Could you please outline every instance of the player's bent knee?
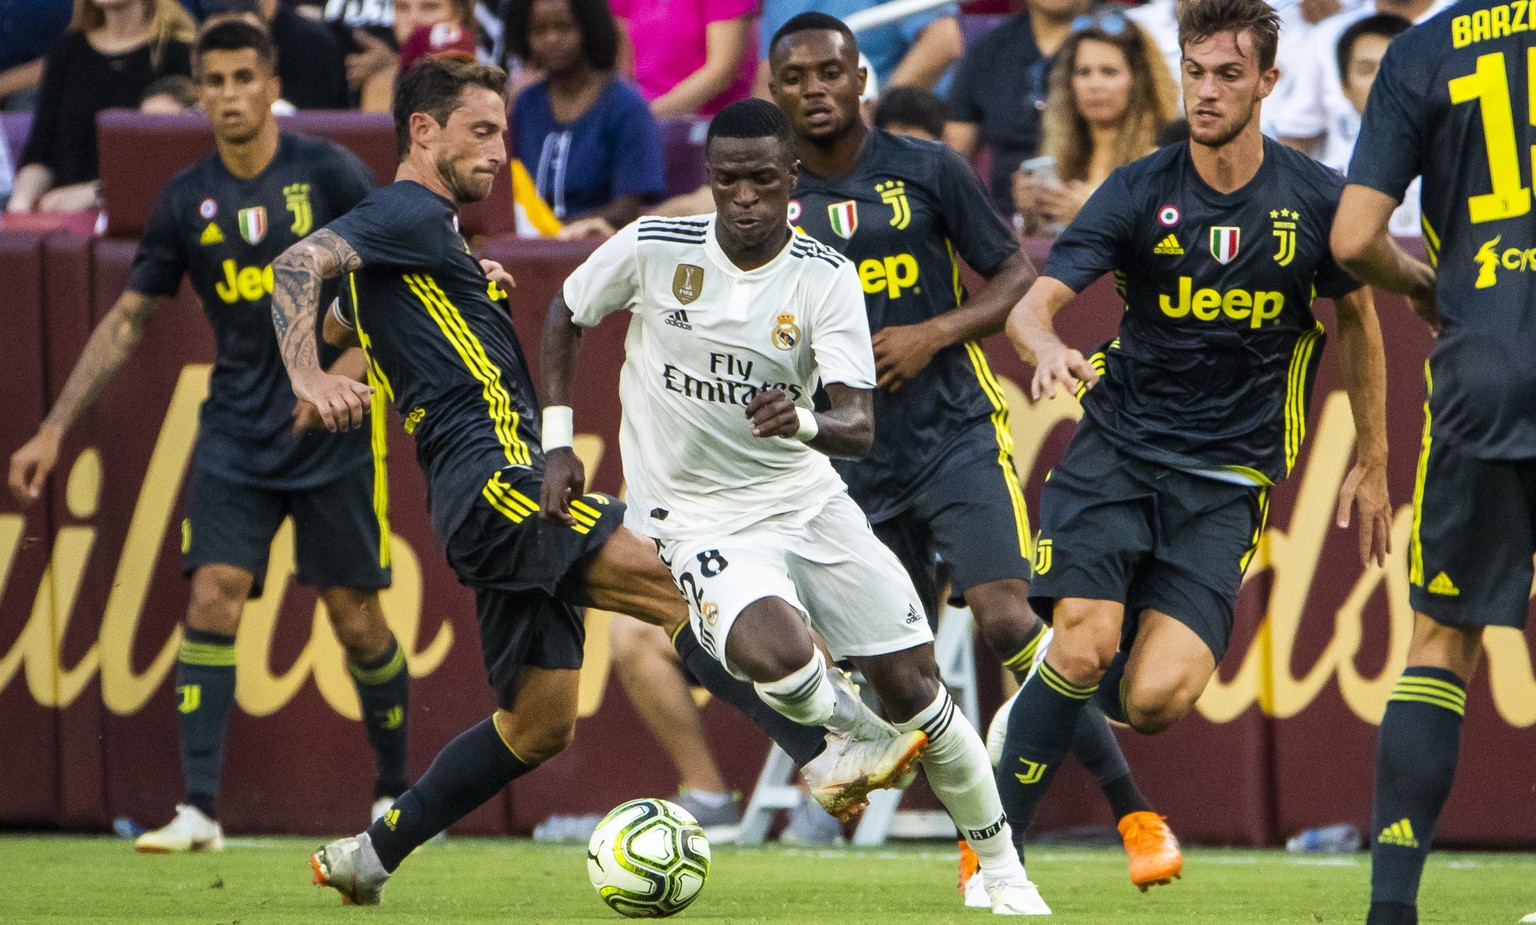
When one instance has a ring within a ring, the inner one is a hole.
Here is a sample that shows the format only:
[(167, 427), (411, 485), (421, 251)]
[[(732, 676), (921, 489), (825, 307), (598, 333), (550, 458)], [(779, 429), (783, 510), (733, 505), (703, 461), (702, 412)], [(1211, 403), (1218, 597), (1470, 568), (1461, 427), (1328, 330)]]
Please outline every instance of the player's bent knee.
[(195, 629), (229, 635), (236, 633), (247, 595), (251, 586), (249, 578), (232, 570), (201, 569), (194, 574), (187, 614), (187, 624)]
[(537, 766), (555, 757), (573, 742), (576, 729), (574, 720), (567, 722), (557, 719), (545, 718), (529, 720), (512, 714), (508, 729), (503, 725), (503, 734), (508, 746), (519, 759), (531, 766)]
[(1162, 685), (1139, 685), (1133, 684), (1127, 694), (1126, 700), (1127, 722), (1140, 733), (1151, 735), (1161, 733), (1170, 728), (1193, 708), (1203, 689), (1203, 685), (1184, 684)]
[(1118, 643), (1102, 634), (1097, 634), (1080, 628), (1075, 631), (1057, 632), (1046, 659), (1059, 674), (1071, 683), (1086, 686), (1097, 684), (1108, 669), (1118, 652)]

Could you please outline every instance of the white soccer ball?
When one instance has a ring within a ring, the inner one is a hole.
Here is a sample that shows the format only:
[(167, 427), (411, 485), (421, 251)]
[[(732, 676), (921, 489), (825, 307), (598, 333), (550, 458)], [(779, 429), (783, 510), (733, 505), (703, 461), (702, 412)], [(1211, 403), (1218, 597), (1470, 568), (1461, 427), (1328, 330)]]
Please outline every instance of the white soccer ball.
[(697, 820), (686, 810), (670, 801), (646, 798), (629, 801), (613, 809), (597, 827), (589, 841), (587, 859), (589, 878), (600, 896), (612, 909), (627, 917), (668, 917), (689, 906), (700, 893), (709, 871), (711, 857), (708, 842)]

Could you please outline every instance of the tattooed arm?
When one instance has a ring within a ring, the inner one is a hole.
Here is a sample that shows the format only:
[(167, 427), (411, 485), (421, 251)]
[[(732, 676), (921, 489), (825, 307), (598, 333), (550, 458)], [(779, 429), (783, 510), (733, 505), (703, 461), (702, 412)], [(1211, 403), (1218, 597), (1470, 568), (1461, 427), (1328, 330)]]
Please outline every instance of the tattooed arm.
[(271, 308), (282, 357), (297, 398), (314, 405), (329, 431), (347, 430), (360, 426), (368, 410), (372, 388), (353, 379), (328, 373), (320, 368), (316, 339), (322, 282), (359, 268), (362, 262), (350, 243), (330, 230), (324, 228), (286, 250), (272, 264), (274, 278)]
[(40, 497), (42, 486), (55, 465), (63, 436), (81, 415), (95, 400), (142, 339), (145, 325), (162, 300), (127, 289), (96, 326), (61, 393), (32, 439), (12, 455), (8, 486), (23, 507)]

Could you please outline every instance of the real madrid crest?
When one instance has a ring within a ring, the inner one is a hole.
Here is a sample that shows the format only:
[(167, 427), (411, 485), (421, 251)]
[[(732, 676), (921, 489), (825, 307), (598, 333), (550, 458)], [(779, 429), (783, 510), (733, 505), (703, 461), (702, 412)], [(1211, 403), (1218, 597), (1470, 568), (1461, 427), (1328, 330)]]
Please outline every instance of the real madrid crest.
[(795, 320), (795, 315), (786, 312), (778, 315), (777, 324), (772, 333), (772, 344), (778, 349), (785, 351), (793, 350), (798, 344), (801, 338), (801, 331)]
[(704, 271), (701, 267), (688, 264), (679, 264), (675, 271), (672, 287), (673, 294), (681, 304), (686, 305), (697, 299), (702, 290)]

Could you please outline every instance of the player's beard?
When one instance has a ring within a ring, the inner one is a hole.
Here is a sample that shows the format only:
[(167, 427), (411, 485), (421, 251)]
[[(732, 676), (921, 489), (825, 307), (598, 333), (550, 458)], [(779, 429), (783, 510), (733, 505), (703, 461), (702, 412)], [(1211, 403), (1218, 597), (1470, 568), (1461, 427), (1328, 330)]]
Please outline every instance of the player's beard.
[(1254, 101), (1240, 118), (1236, 118), (1227, 124), (1216, 128), (1213, 134), (1207, 137), (1202, 137), (1192, 131), (1191, 140), (1196, 143), (1209, 148), (1222, 148), (1241, 135), (1256, 116), (1258, 101)]
[(453, 195), (456, 202), (463, 204), (478, 202), (486, 198), (490, 193), (495, 175), (483, 175), (475, 173), (472, 168), (460, 172), (452, 158), (444, 156), (439, 158), (436, 164), (436, 168), (444, 184)]

